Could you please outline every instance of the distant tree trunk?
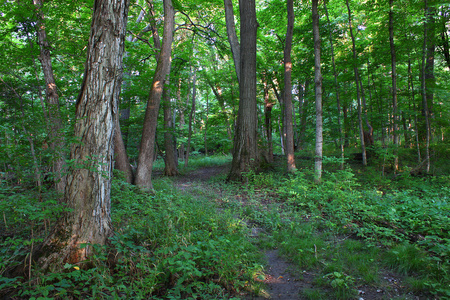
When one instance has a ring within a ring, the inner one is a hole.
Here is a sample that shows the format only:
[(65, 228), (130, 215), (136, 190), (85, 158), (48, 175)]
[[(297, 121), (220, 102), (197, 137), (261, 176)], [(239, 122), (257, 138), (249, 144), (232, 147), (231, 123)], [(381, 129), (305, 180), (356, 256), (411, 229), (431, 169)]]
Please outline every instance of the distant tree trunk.
[(394, 170), (398, 172), (398, 151), (397, 149), (399, 144), (398, 125), (398, 119), (397, 96), (397, 84), (396, 61), (396, 54), (394, 40), (394, 14), (393, 10), (394, 0), (389, 1), (390, 6), (389, 17), (389, 39), (390, 43), (391, 63), (392, 90), (392, 104), (393, 128), (394, 150)]
[(191, 108), (189, 116), (188, 131), (188, 139), (186, 149), (185, 161), (184, 162), (186, 167), (188, 166), (188, 162), (189, 158), (190, 150), (191, 143), (192, 133), (193, 118), (195, 110), (196, 98), (196, 72), (194, 69), (193, 80), (193, 84), (192, 99)]
[(300, 149), (302, 149), (302, 145), (304, 142), (306, 130), (307, 117), (308, 97), (307, 90), (308, 92), (310, 82), (306, 79), (304, 86), (304, 88), (298, 93), (301, 93), (301, 99), (299, 107), (300, 122), (299, 127), (299, 131), (298, 140), (297, 144)]
[[(426, 158), (425, 156), (426, 164), (426, 172), (429, 173), (430, 169), (430, 151), (429, 151), (431, 136), (430, 119), (427, 95), (427, 79), (426, 74), (427, 72), (426, 67), (427, 55), (427, 51), (428, 33), (429, 35), (428, 26), (428, 22), (424, 22), (424, 37), (422, 53), (422, 66), (421, 87), (423, 112), (425, 121), (426, 137)], [(428, 17), (428, 11), (427, 0), (425, 0), (425, 16)]]
[[(70, 170), (65, 191), (65, 201), (70, 209), (59, 221), (55, 231), (46, 241), (41, 262), (45, 270), (51, 263), (54, 268), (62, 268), (64, 263), (75, 264), (84, 261), (93, 254), (94, 249), (90, 244), (105, 245), (112, 233), (110, 209), (110, 194), (113, 158), (113, 142), (118, 101), (121, 87), (122, 73), (122, 60), (124, 49), (128, 8), (128, 1), (112, 0), (96, 0), (94, 4), (93, 19), (91, 27), (86, 65), (82, 86), (77, 100), (76, 111), (75, 136), (80, 138), (80, 142), (72, 144), (71, 159), (76, 164)], [(88, 246), (82, 247), (83, 243)]]
[[(181, 99), (181, 91), (182, 83), (181, 78), (179, 78), (177, 92), (178, 103), (180, 103), (179, 114), (179, 128), (181, 132), (184, 128), (185, 124), (185, 114), (186, 106), (188, 105), (183, 105)], [(185, 158), (185, 147), (184, 143), (181, 143), (178, 149), (178, 157), (183, 161)], [(188, 100), (185, 102), (188, 102), (189, 98)]]
[(205, 156), (208, 156), (208, 148), (207, 137), (208, 125), (209, 107), (209, 93), (207, 93), (206, 96), (206, 112), (205, 119), (204, 136), (204, 140)]
[(294, 150), (293, 114), (292, 93), (292, 69), (291, 54), (293, 34), (294, 21), (294, 17), (293, 0), (287, 0), (287, 18), (288, 20), (284, 53), (284, 77), (285, 81), (284, 96), (284, 114), (285, 116), (284, 121), (286, 136), (286, 145), (285, 152), (287, 160), (287, 172), (293, 172), (296, 170)]
[[(344, 141), (341, 118), (341, 112), (340, 95), (339, 91), (338, 78), (336, 68), (334, 50), (332, 34), (331, 30), (329, 33), (330, 45), (332, 64), (333, 68), (334, 82), (335, 87), (336, 97), (338, 116), (337, 120), (338, 124), (339, 136), (339, 145), (341, 153), (341, 160), (340, 169), (343, 170), (344, 168), (345, 157), (344, 146)], [(328, 24), (331, 24), (326, 4), (326, 1), (324, 1), (324, 6)]]
[(114, 146), (114, 150), (115, 162), (114, 167), (118, 170), (124, 173), (126, 182), (131, 184), (133, 181), (133, 172), (126, 151), (121, 131), (119, 119), (120, 119), (118, 113), (115, 117), (115, 123)]
[(353, 35), (351, 11), (348, 0), (346, 0), (346, 4), (348, 12), (349, 28), (352, 41), (353, 64), (357, 94), (358, 117), (359, 129), (359, 133), (361, 146), (362, 156), (362, 161), (364, 166), (367, 165), (367, 160), (366, 149), (364, 141), (364, 131), (362, 115), (361, 98), (360, 92), (359, 79), (356, 48), (354, 35)]
[(224, 0), (227, 34), (231, 49), (233, 57), (238, 82), (240, 82), (240, 47), (238, 39), (234, 22), (234, 14), (232, 0)]
[(47, 40), (47, 37), (44, 22), (44, 17), (41, 11), (42, 5), (42, 0), (33, 0), (33, 3), (36, 8), (37, 16), (37, 35), (40, 48), (40, 54), (39, 59), (41, 63), (46, 86), (46, 95), (50, 130), (49, 134), (50, 138), (50, 147), (53, 152), (53, 169), (55, 185), (56, 190), (62, 193), (65, 189), (66, 183), (65, 175), (63, 175), (65, 164), (64, 143), (65, 145), (64, 136), (62, 130), (62, 125), (59, 104), (59, 100), (56, 83), (54, 78), (50, 52), (50, 47)]
[(267, 140), (267, 159), (268, 163), (272, 163), (273, 161), (273, 147), (272, 130), (273, 132), (272, 123), (272, 110), (274, 103), (270, 100), (269, 91), (269, 87), (266, 80), (265, 79), (263, 83), (264, 87), (264, 104), (265, 124), (265, 128)]
[(154, 76), (147, 105), (146, 114), (145, 114), (143, 131), (138, 159), (138, 165), (136, 173), (135, 184), (144, 190), (152, 190), (153, 187), (151, 179), (155, 146), (155, 141), (157, 122), (157, 118), (159, 110), (160, 102), (164, 87), (166, 78), (170, 71), (170, 61), (172, 44), (174, 27), (174, 9), (171, 0), (164, 0), (164, 25), (162, 46)]
[[(435, 77), (434, 73), (435, 57), (435, 47), (436, 49), (435, 40), (435, 21), (436, 9), (432, 6), (427, 6), (426, 10), (426, 14), (427, 32), (427, 48), (425, 69), (426, 91), (427, 92), (428, 116), (431, 120), (433, 117), (433, 105), (434, 99)], [(432, 138), (430, 135), (430, 139)]]
[(164, 126), (164, 142), (165, 154), (164, 159), (165, 163), (164, 176), (175, 176), (179, 174), (177, 167), (177, 160), (175, 150), (174, 140), (172, 132), (173, 128), (172, 123), (171, 104), (169, 83), (167, 78), (167, 83), (165, 89), (164, 87), (163, 96)]
[(242, 173), (255, 168), (259, 163), (259, 159), (257, 143), (257, 112), (256, 89), (256, 36), (258, 24), (256, 18), (256, 13), (255, 0), (239, 0), (241, 33), (240, 38), (241, 49), (240, 76), (240, 97), (233, 151), (233, 159), (231, 169), (227, 179), (240, 182), (243, 178)]
[(314, 179), (315, 183), (320, 183), (322, 174), (322, 159), (323, 137), (322, 107), (322, 82), (321, 67), (320, 63), (321, 59), (321, 56), (320, 45), (321, 47), (319, 28), (318, 1), (319, 0), (312, 0), (312, 8), (313, 30), (314, 42), (315, 72), (315, 90), (316, 112), (316, 133), (315, 152), (315, 156)]

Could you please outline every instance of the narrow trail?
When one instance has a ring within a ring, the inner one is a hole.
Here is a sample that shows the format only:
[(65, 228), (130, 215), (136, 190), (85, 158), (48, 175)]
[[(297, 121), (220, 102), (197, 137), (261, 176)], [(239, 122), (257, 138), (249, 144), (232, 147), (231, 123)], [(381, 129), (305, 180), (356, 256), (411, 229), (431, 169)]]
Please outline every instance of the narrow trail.
[[(302, 280), (293, 274), (294, 266), (289, 262), (280, 256), (276, 248), (271, 250), (261, 250), (264, 254), (267, 264), (265, 269), (264, 280), (261, 280), (267, 285), (268, 289), (258, 296), (254, 295), (248, 295), (244, 299), (275, 299), (284, 300), (299, 299), (300, 291), (304, 288), (309, 286), (308, 279), (312, 280), (312, 276), (306, 273), (302, 273)], [(229, 168), (228, 166), (219, 166), (217, 167), (209, 167), (198, 169), (186, 175), (181, 175), (174, 178), (174, 183), (177, 188), (188, 193), (192, 188), (200, 186), (208, 188), (209, 186), (207, 181), (216, 176), (226, 174)], [(259, 230), (255, 227), (251, 234), (252, 238), (258, 238)]]
[[(313, 272), (300, 270), (291, 262), (281, 256), (277, 248), (268, 250), (260, 249), (261, 253), (265, 256), (266, 264), (264, 272), (264, 279), (260, 280), (266, 285), (267, 289), (262, 291), (259, 295), (246, 295), (243, 299), (247, 300), (277, 299), (279, 300), (310, 299), (303, 296), (301, 291), (317, 289), (314, 282), (316, 276)], [(199, 188), (207, 190), (213, 190), (213, 194), (217, 196), (211, 201), (217, 201), (222, 198), (222, 191), (209, 182), (213, 177), (226, 175), (229, 170), (229, 166), (215, 166), (213, 167), (203, 167), (186, 174), (173, 177), (174, 186), (183, 191), (195, 195)], [(377, 300), (399, 298), (404, 293), (400, 276), (389, 271), (382, 271), (382, 282), (378, 282), (378, 287), (374, 286), (364, 285), (358, 287), (358, 296), (351, 299), (366, 300)], [(255, 239), (259, 238), (260, 233), (264, 231), (260, 228), (253, 228), (249, 238)], [(425, 298), (408, 295), (404, 299), (428, 299)], [(246, 205), (240, 197), (241, 204)], [(235, 194), (236, 198), (241, 196)]]

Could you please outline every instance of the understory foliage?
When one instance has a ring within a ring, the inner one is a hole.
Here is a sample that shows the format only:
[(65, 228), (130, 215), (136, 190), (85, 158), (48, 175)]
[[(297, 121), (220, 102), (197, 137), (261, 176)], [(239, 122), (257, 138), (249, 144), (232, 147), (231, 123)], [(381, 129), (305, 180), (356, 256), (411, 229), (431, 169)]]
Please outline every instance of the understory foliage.
[[(75, 265), (66, 264), (64, 272), (46, 274), (33, 264), (29, 271), (30, 278), (17, 277), (13, 278), (0, 276), (0, 295), (34, 299), (165, 299), (195, 298), (200, 299), (227, 298), (249, 289), (248, 282), (252, 281), (252, 275), (262, 269), (255, 247), (246, 239), (247, 227), (229, 214), (217, 215), (216, 206), (201, 195), (195, 198), (176, 190), (170, 181), (163, 179), (155, 181), (155, 193), (151, 195), (139, 192), (138, 189), (116, 178), (113, 183), (112, 192), (112, 216), (115, 235), (111, 238), (109, 247), (102, 248), (98, 247), (95, 256), (91, 258), (92, 268), (84, 270)], [(21, 264), (16, 259), (30, 254), (31, 250), (30, 244), (42, 241), (45, 233), (34, 237), (30, 231), (31, 225), (35, 225), (35, 231), (42, 230), (42, 226), (36, 228), (37, 224), (44, 224), (49, 210), (53, 217), (62, 208), (57, 204), (30, 199), (25, 194), (9, 193), (3, 189), (5, 200), (0, 203), (6, 221), (0, 229), (9, 230), (12, 234), (6, 238), (2, 233), (0, 260), (0, 275), (12, 264)], [(21, 209), (21, 211), (8, 210), (6, 206)], [(27, 205), (22, 205), (25, 199), (32, 202)]]
[[(354, 299), (360, 290), (375, 290), (386, 298), (418, 297), (441, 299), (450, 298), (450, 238), (450, 181), (448, 176), (430, 177), (411, 177), (407, 171), (391, 177), (377, 175), (380, 170), (369, 166), (363, 174), (349, 165), (343, 170), (334, 170), (335, 159), (325, 159), (326, 170), (321, 184), (313, 184), (313, 172), (302, 160), (298, 160), (299, 170), (293, 174), (286, 174), (275, 169), (262, 173), (248, 172), (246, 185), (225, 183), (225, 174), (214, 177), (202, 185), (189, 183), (189, 190), (178, 189), (168, 178), (157, 178), (154, 183), (155, 193), (149, 195), (126, 183), (116, 173), (112, 187), (112, 217), (115, 233), (107, 247), (97, 248), (96, 255), (91, 258), (91, 268), (83, 269), (66, 263), (64, 271), (59, 273), (45, 272), (37, 267), (31, 254), (34, 247), (45, 238), (56, 218), (66, 208), (57, 202), (58, 195), (6, 185), (1, 186), (0, 209), (3, 213), (0, 228), (0, 296), (21, 299), (177, 299), (185, 298), (206, 299), (230, 299), (265, 290), (260, 281), (266, 277), (261, 249), (278, 248), (281, 254), (293, 263), (293, 271), (300, 282), (309, 275), (308, 284), (301, 291), (301, 297), (307, 299)], [(216, 166), (230, 161), (229, 157), (194, 158), (190, 168)], [(9, 272), (10, 268), (23, 265), (26, 276), (14, 277)], [(190, 169), (182, 171), (187, 173), (197, 171)]]

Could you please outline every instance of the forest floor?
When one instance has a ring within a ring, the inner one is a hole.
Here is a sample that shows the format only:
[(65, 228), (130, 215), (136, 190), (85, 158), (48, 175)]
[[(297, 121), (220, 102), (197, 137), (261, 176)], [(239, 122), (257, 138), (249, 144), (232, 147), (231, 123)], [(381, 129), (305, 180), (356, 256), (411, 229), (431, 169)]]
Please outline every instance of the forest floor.
[[(265, 228), (259, 228), (257, 224), (248, 219), (240, 221), (245, 222), (251, 231), (249, 238), (258, 246), (264, 260), (264, 274), (258, 276), (257, 281), (263, 282), (265, 287), (256, 295), (240, 295), (246, 299), (309, 299), (313, 298), (326, 299), (333, 299), (332, 292), (321, 286), (315, 284), (319, 272), (314, 269), (303, 270), (287, 257), (282, 255), (277, 246), (265, 246), (259, 240), (271, 235)], [(173, 178), (175, 188), (194, 196), (200, 190), (207, 190), (211, 200), (217, 203), (219, 213), (221, 209), (221, 203), (225, 192), (229, 198), (230, 189), (223, 190), (220, 185), (214, 184), (218, 180), (214, 178), (224, 179), (230, 167), (224, 166), (204, 167)], [(402, 282), (402, 276), (390, 270), (378, 270), (381, 280), (377, 285), (368, 285), (358, 286), (357, 295), (348, 296), (348, 299), (368, 300), (373, 299), (430, 299), (426, 296), (420, 296), (409, 294)], [(242, 206), (250, 206), (248, 196), (236, 190), (231, 195)], [(263, 198), (255, 200), (260, 202), (267, 207), (278, 199)], [(317, 288), (321, 290), (316, 297), (312, 296)], [(305, 297), (304, 290), (308, 290), (311, 295)], [(237, 213), (235, 218), (240, 218)]]

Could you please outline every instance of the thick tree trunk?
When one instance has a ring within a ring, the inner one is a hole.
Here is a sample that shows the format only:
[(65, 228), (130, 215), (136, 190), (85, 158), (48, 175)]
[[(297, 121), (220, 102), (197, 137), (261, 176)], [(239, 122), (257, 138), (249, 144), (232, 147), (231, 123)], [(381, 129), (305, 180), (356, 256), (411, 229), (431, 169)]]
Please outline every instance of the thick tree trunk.
[(152, 190), (153, 187), (151, 179), (154, 153), (157, 122), (157, 118), (159, 110), (160, 102), (164, 87), (166, 78), (170, 71), (170, 61), (172, 44), (174, 27), (174, 9), (171, 0), (164, 0), (164, 23), (163, 40), (160, 54), (158, 57), (158, 61), (149, 96), (144, 122), (143, 132), (140, 145), (140, 149), (138, 159), (138, 164), (135, 181), (135, 184), (144, 190)]
[(315, 152), (315, 156), (314, 179), (315, 183), (320, 183), (322, 174), (322, 159), (323, 137), (322, 107), (322, 82), (321, 67), (320, 63), (321, 59), (320, 43), (319, 23), (318, 7), (318, 0), (312, 0), (312, 8), (313, 30), (314, 44), (315, 68), (315, 91), (316, 113), (316, 133)]
[(55, 186), (57, 191), (63, 193), (66, 185), (66, 179), (64, 174), (65, 165), (64, 142), (64, 136), (62, 130), (62, 125), (59, 104), (59, 96), (58, 96), (56, 83), (54, 78), (50, 52), (50, 47), (47, 40), (47, 37), (44, 22), (44, 17), (41, 11), (42, 4), (42, 0), (33, 0), (33, 3), (36, 8), (38, 20), (37, 23), (37, 35), (40, 48), (40, 53), (39, 60), (40, 60), (44, 76), (46, 87), (46, 95), (49, 123), (49, 127), (50, 147), (53, 152), (53, 169)]
[(163, 92), (163, 100), (164, 122), (164, 141), (165, 155), (164, 159), (165, 163), (164, 176), (175, 176), (179, 174), (177, 167), (177, 160), (174, 141), (173, 132), (172, 120), (171, 107), (170, 90), (167, 82), (167, 86)]
[(256, 36), (258, 24), (256, 18), (255, 0), (239, 0), (241, 27), (240, 42), (241, 46), (240, 71), (240, 97), (233, 151), (233, 159), (231, 169), (227, 179), (241, 182), (243, 173), (255, 168), (259, 163), (259, 158), (257, 144), (257, 112), (256, 89)]
[(240, 82), (240, 47), (238, 39), (236, 32), (234, 14), (232, 0), (224, 0), (227, 34), (231, 49), (233, 57), (238, 82)]
[(293, 172), (296, 170), (294, 150), (293, 114), (292, 93), (292, 68), (291, 55), (294, 21), (294, 17), (293, 0), (287, 0), (287, 20), (288, 18), (287, 26), (286, 39), (284, 53), (284, 79), (285, 83), (284, 92), (284, 123), (286, 135), (286, 145), (285, 152), (287, 160), (287, 172)]
[(394, 41), (394, 14), (393, 10), (394, 0), (390, 0), (389, 3), (390, 7), (389, 16), (389, 36), (391, 59), (391, 66), (392, 88), (392, 109), (393, 125), (394, 159), (394, 170), (398, 172), (398, 153), (397, 149), (399, 144), (398, 123), (398, 118), (397, 95), (397, 83), (396, 60), (396, 53)]
[(353, 60), (353, 64), (357, 94), (358, 118), (359, 128), (360, 144), (361, 142), (362, 159), (363, 165), (367, 165), (367, 160), (366, 149), (364, 141), (364, 131), (362, 115), (361, 99), (359, 81), (359, 75), (357, 61), (357, 55), (356, 50), (355, 39), (353, 34), (352, 23), (352, 19), (351, 12), (348, 0), (346, 0), (346, 4), (348, 12), (349, 27), (352, 43)]
[(122, 61), (128, 9), (128, 1), (112, 0), (107, 1), (95, 0), (85, 72), (81, 89), (76, 106), (76, 113), (75, 136), (79, 138), (80, 142), (72, 145), (71, 158), (75, 163), (71, 168), (67, 180), (67, 186), (65, 190), (65, 201), (71, 210), (59, 221), (56, 232), (47, 240), (46, 246), (51, 255), (43, 259), (44, 267), (56, 263), (58, 267), (62, 267), (65, 262), (72, 264), (86, 260), (94, 252), (90, 244), (106, 244), (108, 239), (112, 234), (110, 210), (110, 194), (113, 158), (113, 142), (115, 127), (114, 119), (117, 112), (117, 105), (121, 87), (122, 73)]

